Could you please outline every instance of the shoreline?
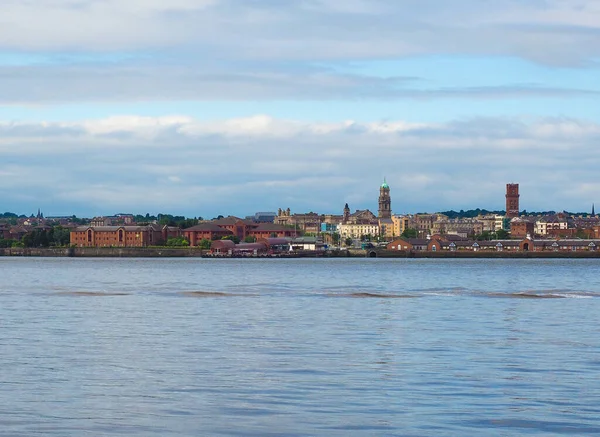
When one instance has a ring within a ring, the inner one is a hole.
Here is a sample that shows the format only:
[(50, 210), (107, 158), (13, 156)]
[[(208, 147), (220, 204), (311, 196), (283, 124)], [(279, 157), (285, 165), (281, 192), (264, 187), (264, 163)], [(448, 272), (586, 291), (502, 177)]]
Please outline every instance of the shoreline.
[(529, 259), (535, 258), (548, 259), (562, 258), (577, 259), (600, 258), (600, 251), (555, 251), (533, 252), (459, 251), (449, 252), (393, 251), (382, 249), (352, 249), (323, 252), (313, 252), (285, 253), (274, 255), (245, 256), (211, 255), (209, 251), (196, 248), (166, 248), (152, 247), (150, 248), (6, 248), (0, 249), (0, 257), (63, 257), (86, 258), (195, 258), (228, 259), (232, 258), (267, 259), (310, 258), (418, 258), (455, 259), (496, 258)]

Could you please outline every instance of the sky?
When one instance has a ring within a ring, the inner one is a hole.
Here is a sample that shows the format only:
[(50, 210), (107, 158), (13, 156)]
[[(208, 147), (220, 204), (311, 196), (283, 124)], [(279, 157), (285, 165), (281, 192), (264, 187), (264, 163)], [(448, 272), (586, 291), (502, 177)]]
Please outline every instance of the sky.
[(590, 211), (592, 203), (600, 204), (600, 1), (594, 0), (35, 0), (3, 0), (0, 21), (0, 210), (28, 214), (92, 216), (119, 213), (161, 213), (210, 218), (221, 214), (242, 216), (289, 207), (294, 212), (341, 213), (343, 208), (376, 210), (380, 184), (386, 179), (390, 187), (394, 214), (478, 208), (503, 209), (506, 183), (520, 183), (521, 210)]

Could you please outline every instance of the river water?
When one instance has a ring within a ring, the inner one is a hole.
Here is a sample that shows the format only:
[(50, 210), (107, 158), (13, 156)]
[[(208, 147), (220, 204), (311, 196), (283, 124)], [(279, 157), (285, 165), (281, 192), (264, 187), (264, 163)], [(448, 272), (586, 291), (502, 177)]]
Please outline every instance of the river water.
[(282, 259), (70, 259), (0, 258), (0, 436), (434, 436), (591, 435), (600, 433), (600, 266), (598, 260)]

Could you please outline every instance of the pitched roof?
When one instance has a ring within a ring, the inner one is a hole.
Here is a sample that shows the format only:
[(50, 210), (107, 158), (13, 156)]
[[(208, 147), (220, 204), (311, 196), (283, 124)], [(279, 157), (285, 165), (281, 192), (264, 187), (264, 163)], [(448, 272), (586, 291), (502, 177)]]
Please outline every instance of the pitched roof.
[(237, 223), (238, 222), (242, 222), (245, 224), (250, 225), (255, 224), (251, 221), (242, 219), (238, 217), (234, 216), (230, 216), (220, 219), (211, 221), (210, 223), (211, 223), (223, 226), (233, 225)]
[(418, 238), (406, 238), (408, 239), (403, 239), (403, 240), (408, 242), (413, 245), (428, 245), (431, 240)]
[(228, 230), (219, 226), (213, 222), (204, 222), (206, 223), (201, 223), (192, 227), (184, 229), (183, 232), (219, 232), (232, 233)]
[(113, 226), (79, 226), (71, 230), (77, 232), (84, 232), (91, 228), (95, 232), (115, 232), (121, 228), (127, 232), (140, 232), (152, 230), (156, 230), (151, 225), (139, 226), (128, 226), (130, 225), (122, 226), (117, 225)]
[(269, 223), (262, 223), (257, 225), (253, 230), (252, 228), (252, 232), (280, 232), (289, 231), (289, 232), (293, 231), (293, 228), (286, 227), (286, 226)]

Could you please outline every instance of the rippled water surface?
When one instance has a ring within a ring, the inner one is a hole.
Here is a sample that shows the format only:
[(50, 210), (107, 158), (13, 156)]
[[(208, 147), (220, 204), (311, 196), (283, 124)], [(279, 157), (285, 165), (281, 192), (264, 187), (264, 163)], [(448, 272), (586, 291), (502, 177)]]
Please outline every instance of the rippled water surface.
[(169, 259), (60, 259), (0, 258), (0, 436), (198, 436), (202, 435), (279, 436), (432, 436), (591, 435), (600, 433), (600, 267), (599, 260), (499, 260), (267, 259), (249, 260)]

